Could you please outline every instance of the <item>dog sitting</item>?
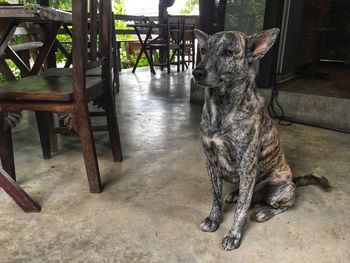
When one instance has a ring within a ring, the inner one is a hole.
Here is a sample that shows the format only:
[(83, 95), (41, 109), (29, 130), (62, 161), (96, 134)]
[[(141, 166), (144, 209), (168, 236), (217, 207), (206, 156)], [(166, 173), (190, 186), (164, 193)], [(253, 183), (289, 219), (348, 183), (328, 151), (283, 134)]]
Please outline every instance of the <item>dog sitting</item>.
[(266, 109), (264, 99), (256, 92), (254, 62), (262, 58), (273, 45), (279, 33), (279, 29), (270, 29), (251, 36), (238, 32), (220, 32), (210, 36), (199, 30), (195, 30), (195, 35), (198, 40), (202, 59), (194, 71), (193, 75), (197, 83), (205, 88), (205, 100), (200, 127), (201, 137), (207, 161), (208, 174), (212, 185), (213, 203), (211, 211), (200, 226), (202, 231), (211, 232), (216, 230), (221, 222), (223, 202), (222, 193), (222, 184), (224, 180), (237, 185), (239, 189), (225, 197), (227, 202), (237, 202), (234, 214), (234, 221), (231, 228), (224, 238), (222, 243), (224, 250), (231, 250), (239, 247), (248, 216), (248, 211), (252, 203), (264, 203), (262, 207), (258, 209), (255, 215), (256, 221), (263, 222), (284, 211), (294, 204), (296, 186), (312, 184), (319, 184), (326, 188), (330, 186), (326, 178), (313, 175), (293, 178), (291, 170), (287, 162), (281, 146), (277, 130)]

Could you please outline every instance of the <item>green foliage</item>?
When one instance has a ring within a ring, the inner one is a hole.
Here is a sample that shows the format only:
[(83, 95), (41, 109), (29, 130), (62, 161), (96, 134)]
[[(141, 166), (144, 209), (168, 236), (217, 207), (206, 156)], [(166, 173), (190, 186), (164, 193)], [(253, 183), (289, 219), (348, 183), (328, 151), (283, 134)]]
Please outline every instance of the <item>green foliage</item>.
[(50, 0), (50, 6), (55, 7), (55, 8), (67, 11), (71, 11), (72, 9), (72, 0)]
[(185, 7), (179, 11), (179, 13), (184, 15), (191, 14), (192, 11), (198, 8), (199, 8), (199, 0), (187, 0), (185, 4)]
[[(140, 51), (137, 51), (133, 54), (127, 54), (126, 49), (126, 43), (122, 41), (120, 51), (120, 58), (122, 66), (122, 68), (128, 68), (133, 67), (136, 61), (137, 55)], [(125, 0), (115, 0), (114, 3), (113, 8), (113, 12), (116, 14), (125, 15), (126, 11), (123, 4), (124, 4)], [(126, 23), (122, 21), (117, 21), (116, 20), (115, 25), (117, 29), (129, 29), (131, 28), (127, 27)], [(148, 64), (147, 59), (143, 56), (139, 62), (138, 67), (148, 66)], [(118, 35), (118, 40), (130, 40), (134, 39), (132, 36), (128, 35)]]

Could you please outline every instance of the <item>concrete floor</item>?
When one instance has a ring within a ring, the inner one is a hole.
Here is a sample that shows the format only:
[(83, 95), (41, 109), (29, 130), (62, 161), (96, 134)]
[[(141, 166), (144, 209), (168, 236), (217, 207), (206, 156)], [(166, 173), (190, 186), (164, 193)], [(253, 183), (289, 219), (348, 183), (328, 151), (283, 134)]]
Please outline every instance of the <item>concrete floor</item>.
[[(190, 73), (180, 74), (172, 73), (170, 77), (157, 71), (157, 75), (151, 76), (148, 71), (138, 70), (135, 76), (127, 71), (122, 74), (118, 110), (125, 160), (122, 164), (112, 163), (107, 135), (103, 133), (95, 134), (104, 189), (102, 194), (89, 194), (78, 138), (71, 136), (60, 137), (61, 150), (48, 161), (42, 159), (36, 128), (31, 114), (26, 115), (20, 126), (14, 130), (15, 153), (18, 181), (30, 195), (42, 205), (42, 212), (38, 214), (23, 214), (4, 192), (0, 189), (0, 262), (207, 262), (350, 262), (350, 163), (350, 135), (301, 125), (278, 126), (286, 154), (296, 176), (311, 172), (327, 176), (334, 188), (331, 192), (325, 192), (314, 186), (303, 187), (297, 190), (296, 206), (265, 223), (249, 222), (241, 247), (233, 252), (226, 252), (221, 249), (221, 241), (232, 222), (232, 205), (225, 206), (225, 216), (221, 226), (216, 233), (204, 233), (199, 230), (199, 224), (210, 208), (211, 194), (205, 167), (205, 161), (199, 138), (198, 125), (200, 120), (201, 106), (189, 104)], [(225, 192), (229, 192), (229, 187), (225, 187)]]

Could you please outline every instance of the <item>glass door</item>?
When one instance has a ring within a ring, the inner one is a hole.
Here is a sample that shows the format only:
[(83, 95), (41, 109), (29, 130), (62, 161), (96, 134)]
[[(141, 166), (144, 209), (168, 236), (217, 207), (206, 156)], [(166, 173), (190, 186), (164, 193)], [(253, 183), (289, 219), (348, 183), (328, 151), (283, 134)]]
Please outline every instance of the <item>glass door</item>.
[(240, 31), (245, 33), (249, 35), (263, 30), (264, 19), (266, 0), (229, 0), (226, 6), (225, 29), (227, 31)]

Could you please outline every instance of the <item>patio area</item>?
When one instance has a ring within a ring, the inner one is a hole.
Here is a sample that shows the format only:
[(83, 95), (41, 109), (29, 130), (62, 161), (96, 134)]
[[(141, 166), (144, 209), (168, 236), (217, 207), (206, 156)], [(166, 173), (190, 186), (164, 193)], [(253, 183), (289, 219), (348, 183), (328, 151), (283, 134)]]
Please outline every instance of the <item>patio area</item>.
[[(13, 132), (14, 148), (18, 182), (43, 208), (40, 214), (24, 214), (4, 192), (0, 189), (0, 258), (2, 263), (11, 262), (233, 262), (348, 262), (350, 257), (350, 209), (350, 165), (350, 135), (296, 124), (290, 126), (277, 126), (287, 158), (296, 177), (313, 172), (327, 177), (333, 187), (331, 191), (325, 192), (314, 186), (298, 188), (296, 206), (264, 223), (249, 222), (241, 247), (231, 252), (222, 251), (221, 240), (231, 225), (233, 217), (233, 206), (226, 204), (223, 223), (216, 233), (204, 233), (200, 231), (199, 224), (209, 211), (211, 203), (210, 187), (205, 167), (205, 159), (199, 136), (199, 125), (202, 106), (190, 104), (190, 71), (169, 74), (158, 70), (156, 75), (150, 74), (147, 67), (133, 74), (127, 69), (120, 74), (121, 89), (117, 97), (117, 108), (125, 162), (121, 163), (112, 163), (107, 132), (95, 134), (96, 145), (104, 190), (101, 194), (90, 194), (86, 180), (85, 171), (79, 140), (76, 136), (59, 136), (60, 151), (49, 160), (43, 161), (34, 115), (28, 113)], [(227, 184), (224, 193), (230, 192)]]

